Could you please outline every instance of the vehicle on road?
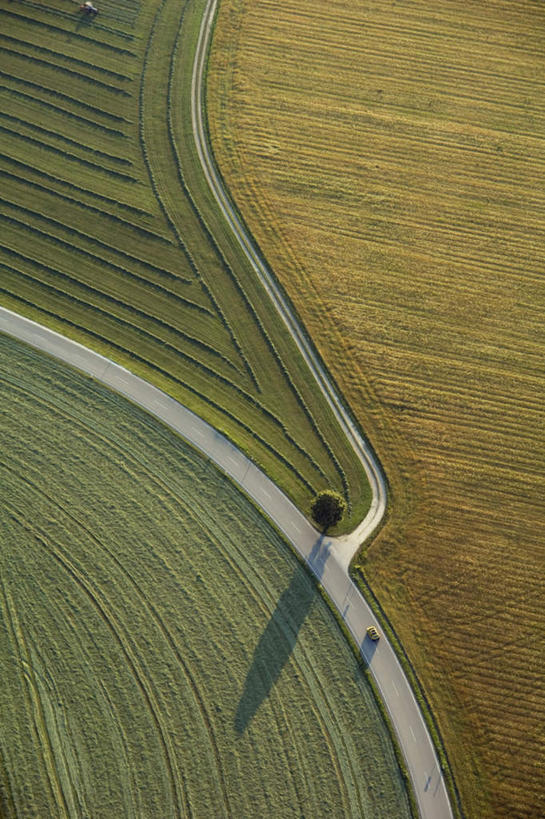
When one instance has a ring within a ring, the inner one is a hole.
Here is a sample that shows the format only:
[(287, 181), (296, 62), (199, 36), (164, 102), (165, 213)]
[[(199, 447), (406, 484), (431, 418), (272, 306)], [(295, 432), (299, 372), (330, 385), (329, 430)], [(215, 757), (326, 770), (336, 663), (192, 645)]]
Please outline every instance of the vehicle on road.
[(93, 15), (98, 14), (98, 8), (93, 5), (93, 3), (88, 1), (84, 3), (80, 6), (80, 11), (86, 14)]
[(370, 639), (374, 641), (378, 641), (380, 639), (380, 635), (378, 631), (375, 626), (369, 626), (367, 629), (367, 634)]

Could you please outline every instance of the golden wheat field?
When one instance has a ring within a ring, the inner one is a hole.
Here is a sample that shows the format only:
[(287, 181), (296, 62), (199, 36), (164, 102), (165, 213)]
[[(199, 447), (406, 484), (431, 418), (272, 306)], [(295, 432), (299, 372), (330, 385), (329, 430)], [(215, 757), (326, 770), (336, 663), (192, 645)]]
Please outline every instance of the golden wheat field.
[(384, 605), (417, 670), (437, 718), (467, 817), (542, 817), (545, 813), (545, 548), (543, 543), (545, 478), (545, 332), (545, 3), (526, 1), (378, 2), (221, 0), (207, 84), (210, 130), (217, 161), (235, 200), (383, 462), (391, 485), (390, 518), (361, 561), (362, 569)]

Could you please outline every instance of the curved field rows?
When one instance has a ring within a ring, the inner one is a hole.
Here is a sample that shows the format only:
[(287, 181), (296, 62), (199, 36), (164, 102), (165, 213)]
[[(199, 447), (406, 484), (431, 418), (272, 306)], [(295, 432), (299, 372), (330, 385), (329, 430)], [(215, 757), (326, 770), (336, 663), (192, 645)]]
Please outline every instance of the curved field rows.
[(203, 0), (154, 0), (140, 7), (136, 0), (122, 3), (103, 0), (98, 17), (82, 16), (77, 5), (58, 0), (40, 4), (24, 1), (0, 6), (0, 296), (7, 307), (41, 322), (113, 358), (196, 410), (264, 467), (303, 508), (316, 490), (331, 483), (348, 497), (353, 524), (364, 515), (371, 497), (366, 479), (293, 344), (235, 245), (216, 220), (193, 156), (187, 87)]
[(1, 337), (0, 346), (4, 366), (0, 381), (3, 440), (0, 468), (3, 491), (0, 656), (2, 663), (0, 747), (0, 798), (7, 816), (177, 817), (184, 816), (410, 816), (406, 795), (389, 737), (364, 676), (317, 589), (274, 530), (216, 469), (165, 429), (119, 397), (31, 350)]
[(545, 689), (543, 499), (545, 490), (544, 407), (545, 109), (543, 44), (545, 7), (539, 2), (399, 2), (393, 4), (294, 0), (288, 4), (222, 1), (213, 44), (208, 91), (211, 136), (218, 163), (237, 204), (293, 301), (380, 457), (392, 488), (392, 517), (361, 563), (416, 667), (436, 713), (468, 816), (529, 818), (545, 815), (544, 760)]

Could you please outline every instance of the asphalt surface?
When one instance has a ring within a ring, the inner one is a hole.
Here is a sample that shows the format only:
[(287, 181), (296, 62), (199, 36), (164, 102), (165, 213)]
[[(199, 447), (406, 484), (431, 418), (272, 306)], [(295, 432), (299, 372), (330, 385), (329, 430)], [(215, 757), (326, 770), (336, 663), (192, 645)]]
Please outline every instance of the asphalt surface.
[[(369, 666), (390, 716), (411, 777), (421, 816), (427, 819), (446, 819), (452, 815), (444, 782), (430, 737), (411, 689), (395, 654), (384, 636), (376, 644), (367, 637), (366, 628), (375, 622), (372, 612), (348, 574), (347, 561), (349, 549), (353, 552), (359, 547), (361, 526), (351, 535), (336, 539), (319, 534), (280, 489), (226, 438), (188, 409), (158, 389), (107, 358), (32, 321), (0, 307), (0, 331), (18, 339), (86, 373), (143, 408), (170, 427), (217, 464), (220, 469), (238, 484), (276, 525), (307, 563), (340, 613)], [(365, 520), (370, 531), (375, 525), (375, 513), (371, 511)]]

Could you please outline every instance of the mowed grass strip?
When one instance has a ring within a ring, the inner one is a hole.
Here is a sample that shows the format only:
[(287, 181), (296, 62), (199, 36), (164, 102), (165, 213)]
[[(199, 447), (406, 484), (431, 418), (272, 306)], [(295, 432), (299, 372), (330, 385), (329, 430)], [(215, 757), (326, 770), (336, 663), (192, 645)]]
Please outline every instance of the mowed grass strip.
[(0, 245), (3, 303), (95, 347), (182, 400), (223, 432), (269, 472), (302, 508), (306, 510), (315, 491), (330, 485), (343, 492), (349, 504), (349, 528), (369, 509), (370, 490), (365, 476), (296, 349), (207, 194), (192, 140), (189, 90), (194, 52), (204, 0), (154, 0), (139, 9), (135, 3), (102, 2), (98, 17), (89, 17), (57, 0), (46, 5), (20, 4), (1, 9), (0, 60), (2, 222)]
[(3, 766), (0, 793), (9, 816), (85, 815), (107, 819), (119, 816), (344, 816), (408, 817), (411, 813), (391, 742), (366, 678), (312, 580), (256, 509), (210, 464), (150, 417), (86, 378), (13, 341), (0, 336), (2, 449), (0, 460), (3, 500), (1, 513), (0, 654), (2, 665), (0, 751)]
[(210, 128), (217, 160), (236, 201), (382, 459), (393, 491), (389, 523), (362, 560), (362, 568), (387, 610), (417, 670), (434, 709), (468, 817), (541, 817), (545, 811), (543, 780), (545, 705), (543, 498), (545, 486), (544, 391), (545, 122), (543, 36), (545, 17), (543, 5), (530, 2), (357, 4), (345, 2), (239, 3), (222, 0), (213, 46), (208, 85)]

